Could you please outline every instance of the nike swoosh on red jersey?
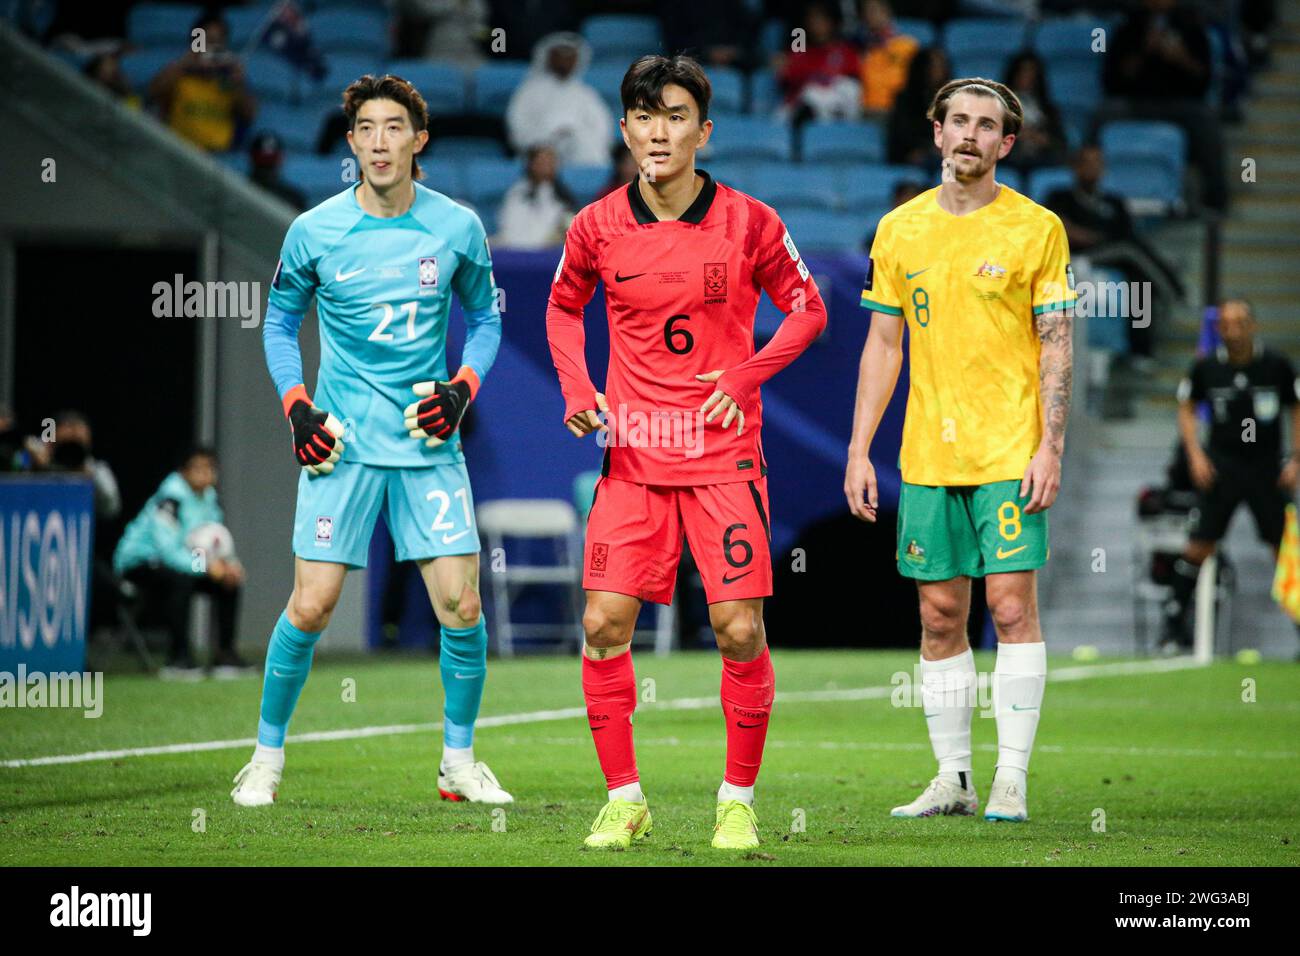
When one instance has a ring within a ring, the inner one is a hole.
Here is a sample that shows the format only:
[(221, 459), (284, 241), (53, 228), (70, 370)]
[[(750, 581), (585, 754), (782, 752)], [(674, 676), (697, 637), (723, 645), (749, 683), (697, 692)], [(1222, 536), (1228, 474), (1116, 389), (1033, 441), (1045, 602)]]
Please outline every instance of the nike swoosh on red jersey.
[(625, 276), (621, 276), (616, 270), (615, 282), (620, 283), (646, 275), (647, 273), (642, 273)]
[(724, 585), (727, 584), (733, 583), (754, 572), (752, 571), (747, 571), (734, 577), (723, 576), (722, 580)]

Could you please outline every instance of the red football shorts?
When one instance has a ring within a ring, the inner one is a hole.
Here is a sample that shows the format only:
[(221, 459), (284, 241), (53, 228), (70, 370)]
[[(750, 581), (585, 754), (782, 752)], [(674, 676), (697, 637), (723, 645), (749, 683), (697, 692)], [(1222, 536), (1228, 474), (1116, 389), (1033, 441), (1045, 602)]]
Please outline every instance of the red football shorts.
[(700, 486), (651, 486), (603, 476), (598, 481), (586, 531), (583, 588), (615, 592), (662, 604), (671, 603), (684, 535), (700, 572), (709, 604), (772, 595), (772, 574), (766, 478)]

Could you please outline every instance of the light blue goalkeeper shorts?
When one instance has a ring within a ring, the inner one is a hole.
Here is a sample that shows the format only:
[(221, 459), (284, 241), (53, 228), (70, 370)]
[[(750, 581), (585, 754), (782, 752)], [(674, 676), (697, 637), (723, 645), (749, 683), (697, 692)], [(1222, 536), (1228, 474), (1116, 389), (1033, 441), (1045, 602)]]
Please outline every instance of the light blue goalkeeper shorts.
[(295, 517), (293, 547), (295, 555), (306, 560), (334, 562), (358, 568), (366, 567), (371, 536), (381, 507), (394, 543), (397, 561), (429, 559), (447, 555), (474, 554), (480, 550), (469, 478), (464, 463), (449, 463), (425, 467), (387, 467), (340, 461), (329, 475), (312, 476), (305, 470), (301, 472)]

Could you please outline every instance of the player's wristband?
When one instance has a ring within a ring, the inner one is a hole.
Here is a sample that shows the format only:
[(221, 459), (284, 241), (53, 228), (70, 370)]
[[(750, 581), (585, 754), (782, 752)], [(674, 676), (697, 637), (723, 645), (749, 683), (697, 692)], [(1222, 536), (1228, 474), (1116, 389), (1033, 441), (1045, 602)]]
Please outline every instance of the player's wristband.
[(306, 402), (310, 406), (312, 402), (303, 384), (299, 384), (294, 386), (286, 392), (282, 400), (282, 406), (286, 418), (288, 418), (290, 410), (296, 402), (301, 401)]
[(471, 402), (475, 399), (481, 384), (479, 377), (475, 371), (468, 365), (462, 365), (455, 376), (450, 381), (452, 384), (460, 382), (465, 382), (469, 387), (469, 397)]

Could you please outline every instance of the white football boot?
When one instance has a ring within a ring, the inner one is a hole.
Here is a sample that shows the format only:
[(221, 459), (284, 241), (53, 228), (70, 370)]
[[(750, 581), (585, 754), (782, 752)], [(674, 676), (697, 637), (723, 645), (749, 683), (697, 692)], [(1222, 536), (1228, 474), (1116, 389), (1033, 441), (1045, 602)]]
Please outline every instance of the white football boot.
[(923, 818), (940, 815), (973, 815), (978, 809), (978, 798), (974, 788), (963, 789), (958, 785), (945, 780), (942, 776), (936, 776), (917, 799), (906, 805), (893, 808), (891, 817)]
[(1015, 783), (1000, 783), (995, 779), (991, 787), (989, 797), (984, 816), (986, 821), (1011, 822), (1024, 822), (1028, 820), (1026, 797), (1024, 791)]
[(509, 804), (513, 802), (513, 796), (503, 789), (492, 772), (484, 762), (461, 764), (448, 769), (440, 767), (437, 786), (441, 799), (488, 804)]
[(236, 805), (249, 807), (270, 805), (275, 801), (282, 774), (281, 768), (264, 761), (252, 761), (241, 769), (234, 779), (236, 786), (230, 793)]

